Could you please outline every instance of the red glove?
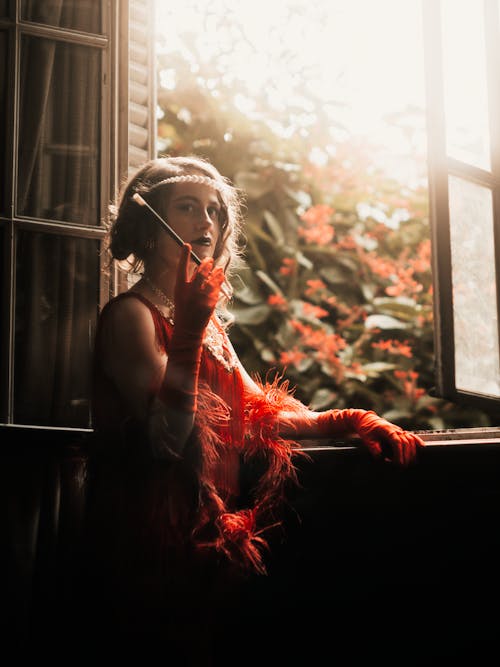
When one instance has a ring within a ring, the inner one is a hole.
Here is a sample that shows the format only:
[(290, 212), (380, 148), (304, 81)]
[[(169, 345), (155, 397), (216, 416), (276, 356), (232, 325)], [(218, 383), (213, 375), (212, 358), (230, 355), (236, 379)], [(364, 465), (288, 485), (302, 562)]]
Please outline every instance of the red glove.
[(359, 435), (363, 444), (374, 457), (392, 461), (398, 465), (406, 466), (415, 461), (419, 449), (426, 445), (418, 435), (404, 430), (400, 427), (378, 416), (375, 412), (358, 409), (346, 409), (344, 410), (332, 410), (321, 413), (318, 417), (318, 424), (324, 436), (345, 435), (352, 433)]
[(163, 385), (160, 391), (160, 398), (166, 403), (188, 413), (194, 413), (197, 407), (198, 381), (203, 338), (206, 327), (212, 315), (219, 298), (220, 288), (225, 278), (222, 267), (213, 268), (214, 258), (205, 258), (195, 269), (190, 280), (188, 272), (191, 246), (186, 243), (182, 249), (178, 265), (174, 295), (174, 328), (168, 351), (168, 362)]

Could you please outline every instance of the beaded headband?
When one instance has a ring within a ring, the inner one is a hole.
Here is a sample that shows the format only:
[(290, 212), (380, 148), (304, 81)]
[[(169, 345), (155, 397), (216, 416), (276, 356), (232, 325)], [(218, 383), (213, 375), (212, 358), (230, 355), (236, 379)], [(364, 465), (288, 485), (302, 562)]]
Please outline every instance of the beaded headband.
[(220, 181), (207, 176), (189, 174), (187, 175), (182, 175), (170, 177), (154, 184), (149, 190), (150, 191), (164, 185), (176, 183), (191, 183), (207, 185), (218, 191), (223, 191), (229, 187)]

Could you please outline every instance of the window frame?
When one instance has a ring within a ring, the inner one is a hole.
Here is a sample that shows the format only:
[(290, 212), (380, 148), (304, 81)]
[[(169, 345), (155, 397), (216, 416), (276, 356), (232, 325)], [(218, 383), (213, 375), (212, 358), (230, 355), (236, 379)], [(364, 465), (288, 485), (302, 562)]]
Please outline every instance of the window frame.
[[(16, 286), (16, 238), (19, 232), (31, 231), (100, 241), (101, 249), (105, 234), (105, 223), (112, 184), (116, 178), (113, 173), (115, 142), (110, 120), (115, 112), (112, 96), (113, 80), (112, 73), (119, 62), (113, 47), (118, 35), (118, 8), (107, 0), (102, 0), (102, 32), (98, 34), (51, 26), (21, 19), (21, 3), (13, 3), (10, 17), (0, 20), (0, 29), (5, 29), (8, 35), (7, 58), (9, 89), (12, 103), (7, 105), (7, 123), (6, 140), (7, 144), (6, 167), (7, 176), (4, 188), (4, 200), (6, 204), (0, 212), (0, 225), (4, 234), (3, 283), (2, 301), (4, 305), (2, 321), (2, 339), (5, 343), (0, 353), (1, 382), (0, 393), (0, 422), (7, 425), (14, 424), (14, 365)], [(100, 72), (99, 93), (101, 101), (100, 116), (101, 131), (98, 145), (100, 156), (99, 187), (99, 224), (93, 225), (76, 224), (69, 221), (64, 223), (20, 214), (17, 209), (19, 127), (20, 123), (20, 93), (22, 84), (20, 80), (21, 42), (26, 35), (100, 49)], [(110, 284), (105, 271), (99, 270), (99, 302), (96, 307), (102, 306), (109, 294)]]
[[(6, 33), (7, 100), (5, 109), (6, 121), (5, 179), (0, 188), (0, 229), (3, 245), (0, 303), (2, 307), (0, 363), (0, 426), (32, 431), (61, 430), (86, 432), (91, 429), (14, 423), (14, 343), (16, 300), (16, 237), (19, 231), (32, 231), (98, 241), (101, 252), (104, 248), (110, 204), (114, 199), (138, 156), (145, 160), (156, 155), (156, 94), (154, 62), (154, 40), (149, 39), (154, 26), (154, 0), (101, 0), (102, 26), (100, 33), (90, 33), (21, 19), (21, 1), (17, 0), (9, 4), (7, 16), (0, 17), (0, 29)], [(91, 225), (61, 222), (19, 214), (17, 210), (18, 151), (20, 115), (20, 96), (22, 83), (20, 79), (21, 41), (26, 34), (100, 49), (100, 108), (99, 169), (99, 223)], [(126, 279), (115, 265), (109, 267), (104, 253), (100, 252), (96, 316), (108, 300), (126, 286)], [(142, 66), (141, 94), (147, 98), (141, 101), (143, 126), (134, 125), (133, 103), (134, 75), (132, 71), (136, 65)], [(137, 135), (146, 141), (137, 146)]]
[(429, 210), (431, 235), (434, 309), (435, 372), (435, 394), (456, 403), (476, 407), (488, 413), (498, 414), (500, 407), (500, 398), (475, 393), (459, 389), (456, 385), (455, 372), (455, 345), (453, 311), (452, 269), (448, 180), (451, 175), (469, 182), (491, 189), (492, 197), (495, 250), (495, 264), (498, 336), (500, 342), (500, 85), (500, 50), (498, 39), (500, 30), (498, 0), (483, 0), (487, 70), (487, 82), (491, 170), (487, 171), (447, 155), (442, 42), (441, 0), (422, 0), (424, 45), (424, 59), (427, 105), (427, 131)]

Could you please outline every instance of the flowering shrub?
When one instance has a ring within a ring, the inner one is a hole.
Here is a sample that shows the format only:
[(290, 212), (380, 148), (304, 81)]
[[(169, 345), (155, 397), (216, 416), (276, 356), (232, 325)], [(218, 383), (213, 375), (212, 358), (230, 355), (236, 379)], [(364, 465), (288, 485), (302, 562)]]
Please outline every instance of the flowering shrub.
[[(296, 387), (296, 395), (316, 410), (356, 406), (374, 410), (390, 420), (412, 430), (488, 425), (488, 418), (477, 410), (467, 411), (432, 395), (434, 380), (431, 250), (427, 212), (427, 192), (422, 188), (411, 190), (377, 172), (369, 181), (363, 173), (360, 183), (355, 174), (346, 175), (343, 181), (349, 183), (348, 198), (322, 175), (321, 188), (304, 170), (286, 179), (277, 171), (271, 192), (250, 192), (248, 203), (248, 268), (240, 273), (242, 288), (237, 289), (233, 309), (236, 318), (232, 338), (245, 365), (259, 373), (280, 372)], [(269, 183), (269, 171), (265, 176), (256, 172), (255, 177)]]
[[(433, 396), (434, 372), (431, 253), (426, 187), (410, 187), (390, 178), (375, 166), (370, 147), (349, 137), (337, 142), (320, 167), (309, 159), (311, 145), (324, 146), (332, 141), (322, 130), (322, 104), (315, 105), (316, 134), (311, 129), (306, 142), (300, 132), (290, 133), (284, 142), (269, 126), (287, 126), (287, 117), (277, 118), (275, 112), (249, 117), (234, 107), (237, 81), (226, 87), (222, 79), (217, 81), (217, 95), (213, 95), (214, 75), (192, 70), (181, 57), (177, 63), (170, 54), (169, 65), (177, 70), (180, 84), (175, 90), (159, 89), (159, 147), (167, 154), (195, 153), (207, 157), (246, 194), (245, 238), (246, 242), (246, 266), (234, 280), (235, 294), (231, 307), (235, 320), (229, 335), (246, 369), (264, 376), (270, 373), (284, 375), (296, 389), (296, 396), (315, 409), (358, 407), (368, 408), (408, 429), (428, 429), (489, 425), (488, 417), (477, 410), (467, 410)], [(202, 84), (211, 77), (211, 89)]]

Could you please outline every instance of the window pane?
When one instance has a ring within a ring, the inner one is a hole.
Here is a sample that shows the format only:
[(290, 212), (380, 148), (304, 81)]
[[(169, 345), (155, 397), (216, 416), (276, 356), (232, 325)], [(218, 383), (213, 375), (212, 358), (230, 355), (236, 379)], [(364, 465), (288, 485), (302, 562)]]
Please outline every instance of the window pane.
[(500, 370), (497, 314), (492, 202), (491, 190), (452, 176), (449, 181), (450, 227), (452, 265), (453, 307), (455, 335), (455, 369), (457, 389), (500, 397)]
[(91, 351), (96, 320), (99, 282), (98, 241), (23, 231), (18, 236), (16, 250), (16, 289), (14, 379), (14, 423), (57, 426), (90, 427), (90, 385)]
[(6, 117), (7, 101), (7, 33), (1, 30), (0, 35), (0, 212), (5, 213), (6, 211), (5, 191), (6, 157), (6, 125), (7, 121)]
[(92, 225), (100, 223), (98, 188), (99, 179), (100, 89), (100, 51), (89, 47), (25, 36), (22, 42), (21, 75), (24, 84), (21, 91), (20, 118), (18, 214)]
[(8, 11), (8, 0), (0, 0), (0, 17), (7, 17), (9, 12)]
[(442, 0), (444, 88), (447, 143), (447, 151), (450, 156), (484, 169), (490, 170), (487, 85), (486, 80), (486, 60), (483, 3), (476, 0)]
[[(7, 350), (6, 346), (7, 342), (4, 337), (5, 333), (4, 320), (0, 324), (0, 422), (5, 418), (2, 413), (3, 407), (6, 403), (6, 391), (7, 389), (5, 380), (7, 377), (7, 368), (4, 368), (4, 363), (7, 363), (6, 354)], [(0, 312), (5, 315), (6, 311), (6, 305), (4, 301), (4, 289), (5, 271), (0, 271)], [(4, 225), (0, 225), (0, 255), (3, 265), (3, 261), (5, 249), (5, 237), (6, 229)]]
[(102, 0), (22, 0), (21, 9), (22, 19), (59, 27), (94, 33), (100, 33), (102, 29)]

